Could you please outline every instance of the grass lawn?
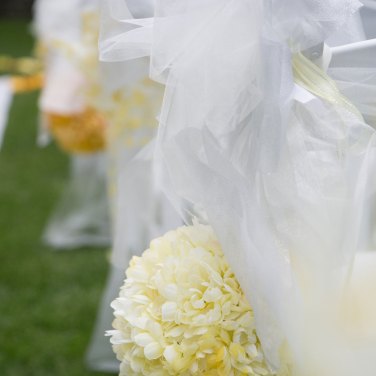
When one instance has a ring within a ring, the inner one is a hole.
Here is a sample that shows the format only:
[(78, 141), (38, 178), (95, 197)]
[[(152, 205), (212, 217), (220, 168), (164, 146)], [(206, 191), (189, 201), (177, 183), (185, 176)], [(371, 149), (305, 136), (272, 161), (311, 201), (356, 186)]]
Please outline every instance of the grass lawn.
[[(0, 334), (0, 376), (73, 376), (102, 375), (86, 370), (84, 363), (84, 355), (94, 323), (97, 307), (105, 281), (107, 271), (106, 252), (102, 249), (84, 249), (68, 252), (55, 252), (42, 244), (40, 238), (45, 224), (64, 187), (68, 172), (68, 158), (52, 145), (42, 149), (36, 147), (37, 121), (38, 116), (37, 105), (38, 92), (15, 97), (3, 148), (0, 152)], [(28, 33), (29, 26), (25, 21), (0, 21), (0, 53), (21, 56), (30, 54), (33, 42)]]

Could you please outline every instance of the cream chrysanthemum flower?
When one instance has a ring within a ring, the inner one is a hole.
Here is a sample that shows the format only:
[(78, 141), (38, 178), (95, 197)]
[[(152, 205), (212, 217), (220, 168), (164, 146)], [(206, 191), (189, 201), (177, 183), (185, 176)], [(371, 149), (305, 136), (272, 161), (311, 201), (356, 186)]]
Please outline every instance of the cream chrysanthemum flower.
[(182, 227), (151, 242), (150, 248), (140, 257), (134, 257), (126, 273), (127, 278), (118, 298), (112, 304), (115, 316), (113, 324), (115, 329), (109, 332), (114, 349), (121, 364), (120, 375), (217, 375), (229, 376), (244, 375), (271, 375), (265, 362), (259, 341), (255, 331), (253, 312), (225, 258), (212, 230), (209, 226), (196, 224), (189, 227)]

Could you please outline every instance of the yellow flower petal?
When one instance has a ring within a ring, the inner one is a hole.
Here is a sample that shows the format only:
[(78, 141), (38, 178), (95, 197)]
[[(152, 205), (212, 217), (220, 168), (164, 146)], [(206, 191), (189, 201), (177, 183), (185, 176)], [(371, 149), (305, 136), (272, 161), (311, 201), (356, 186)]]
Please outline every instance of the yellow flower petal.
[(153, 337), (150, 334), (146, 333), (143, 333), (136, 335), (134, 338), (135, 343), (140, 346), (145, 347), (151, 343), (152, 343), (155, 341)]
[(157, 359), (157, 358), (161, 357), (163, 353), (163, 349), (161, 345), (160, 344), (156, 342), (153, 342), (149, 344), (144, 348), (144, 352), (146, 359), (151, 360)]
[(167, 361), (168, 362), (172, 364), (180, 357), (180, 353), (177, 350), (174, 345), (169, 345), (171, 346), (167, 346), (163, 353), (163, 355)]
[(167, 321), (173, 321), (175, 318), (177, 310), (177, 304), (174, 302), (167, 302), (162, 305), (162, 320)]

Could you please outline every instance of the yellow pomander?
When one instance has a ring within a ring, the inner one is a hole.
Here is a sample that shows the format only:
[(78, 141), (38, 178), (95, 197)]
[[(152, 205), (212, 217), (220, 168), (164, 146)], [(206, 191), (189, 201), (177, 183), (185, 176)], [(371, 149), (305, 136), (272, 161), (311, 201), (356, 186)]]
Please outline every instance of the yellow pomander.
[(106, 122), (103, 116), (97, 111), (91, 108), (87, 108), (84, 112), (76, 114), (64, 115), (53, 113), (45, 113), (49, 128), (59, 145), (64, 151), (71, 153), (90, 153), (104, 150), (106, 146)]

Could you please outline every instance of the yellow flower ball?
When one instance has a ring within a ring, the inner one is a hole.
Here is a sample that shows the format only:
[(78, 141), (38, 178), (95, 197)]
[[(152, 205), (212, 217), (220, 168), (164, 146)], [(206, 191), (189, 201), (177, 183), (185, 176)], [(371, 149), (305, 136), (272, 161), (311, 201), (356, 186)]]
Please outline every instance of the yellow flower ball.
[(48, 125), (51, 132), (55, 138), (61, 149), (69, 153), (91, 153), (101, 151), (106, 148), (106, 134), (107, 124), (105, 119), (100, 112), (92, 108), (88, 108), (80, 113), (68, 115), (64, 115), (55, 113), (45, 113)]
[(133, 257), (126, 273), (127, 277), (118, 298), (112, 303), (115, 317), (113, 324), (114, 330), (107, 332), (112, 336), (111, 341), (121, 365), (120, 375), (183, 375), (239, 376), (244, 375), (272, 375), (264, 359), (259, 340), (255, 331), (255, 325), (253, 312), (242, 291), (239, 284), (225, 259), (220, 246), (210, 226), (197, 224), (193, 226), (179, 228), (151, 242), (150, 248), (143, 253), (142, 257)]

